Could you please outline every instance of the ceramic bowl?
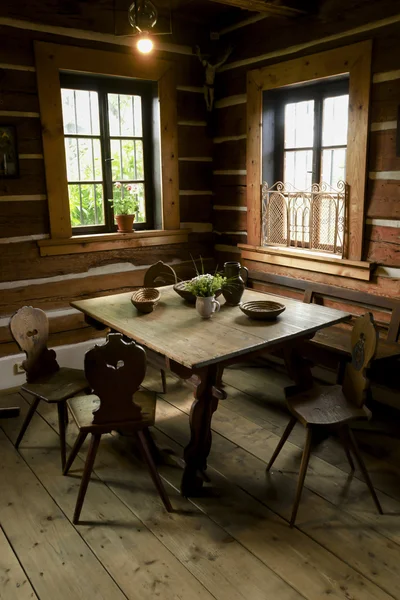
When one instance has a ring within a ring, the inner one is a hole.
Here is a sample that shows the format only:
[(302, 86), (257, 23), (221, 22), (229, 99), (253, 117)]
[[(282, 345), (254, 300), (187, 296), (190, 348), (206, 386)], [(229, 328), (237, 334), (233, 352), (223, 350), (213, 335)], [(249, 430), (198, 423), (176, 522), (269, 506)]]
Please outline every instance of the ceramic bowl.
[(285, 310), (286, 306), (277, 302), (269, 301), (249, 301), (240, 304), (239, 307), (249, 318), (259, 320), (273, 320)]
[(131, 299), (132, 303), (138, 311), (144, 313), (148, 313), (152, 312), (160, 300), (161, 294), (159, 290), (155, 288), (141, 288), (133, 293)]

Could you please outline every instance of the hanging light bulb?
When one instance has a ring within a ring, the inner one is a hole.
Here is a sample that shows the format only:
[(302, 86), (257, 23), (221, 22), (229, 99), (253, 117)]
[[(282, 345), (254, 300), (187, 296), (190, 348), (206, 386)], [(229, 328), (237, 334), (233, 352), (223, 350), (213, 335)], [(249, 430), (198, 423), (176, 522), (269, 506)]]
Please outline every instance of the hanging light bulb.
[(140, 36), (139, 37), (137, 43), (137, 48), (141, 53), (146, 54), (150, 53), (152, 51), (153, 47), (153, 42), (149, 36), (145, 34)]

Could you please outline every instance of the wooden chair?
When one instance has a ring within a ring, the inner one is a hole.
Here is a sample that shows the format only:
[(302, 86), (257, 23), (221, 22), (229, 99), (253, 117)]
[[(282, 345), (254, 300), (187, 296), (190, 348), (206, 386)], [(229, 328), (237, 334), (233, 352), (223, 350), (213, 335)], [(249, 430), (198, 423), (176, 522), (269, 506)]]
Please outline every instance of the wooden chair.
[(114, 430), (135, 435), (152, 478), (167, 511), (173, 511), (170, 502), (153, 460), (148, 441), (149, 434), (148, 427), (155, 424), (156, 393), (146, 391), (138, 391), (146, 373), (146, 354), (143, 348), (132, 341), (125, 341), (120, 333), (109, 333), (105, 344), (95, 347), (85, 354), (85, 374), (95, 394), (71, 398), (68, 402), (69, 409), (79, 429), (79, 433), (64, 470), (64, 476), (68, 473), (78, 452), (90, 432), (91, 438), (73, 518), (74, 523), (78, 522), (102, 434), (109, 433)]
[[(169, 285), (177, 284), (177, 276), (173, 268), (161, 261), (160, 261), (150, 266), (145, 274), (144, 279), (144, 287), (159, 287)], [(164, 394), (167, 392), (166, 375), (164, 370), (160, 369), (162, 384), (162, 391)], [(151, 364), (151, 357), (148, 356), (149, 363)]]
[(296, 386), (286, 389), (288, 406), (293, 415), (267, 466), (267, 471), (269, 471), (298, 420), (306, 427), (306, 440), (301, 463), (295, 499), (290, 522), (290, 527), (294, 526), (309, 461), (313, 434), (317, 427), (327, 426), (337, 428), (352, 471), (355, 469), (351, 453), (353, 453), (366, 482), (379, 513), (382, 514), (382, 509), (350, 426), (352, 422), (370, 419), (370, 412), (364, 405), (369, 383), (366, 376), (366, 372), (373, 358), (376, 351), (378, 336), (374, 323), (372, 314), (368, 313), (355, 320), (351, 338), (352, 362), (347, 365), (342, 386), (315, 386), (306, 392), (296, 393)]
[(82, 370), (67, 368), (60, 368), (57, 362), (55, 351), (47, 348), (49, 325), (46, 314), (40, 309), (26, 306), (17, 311), (10, 321), (10, 328), (12, 336), (20, 348), (25, 353), (27, 358), (22, 364), (26, 374), (27, 381), (21, 388), (19, 394), (23, 396), (22, 391), (34, 397), (14, 446), (18, 448), (33, 416), (38, 407), (41, 400), (50, 403), (57, 404), (60, 435), (61, 458), (62, 468), (65, 466), (66, 456), (65, 430), (67, 421), (67, 415), (66, 400), (72, 396), (88, 389), (87, 381)]

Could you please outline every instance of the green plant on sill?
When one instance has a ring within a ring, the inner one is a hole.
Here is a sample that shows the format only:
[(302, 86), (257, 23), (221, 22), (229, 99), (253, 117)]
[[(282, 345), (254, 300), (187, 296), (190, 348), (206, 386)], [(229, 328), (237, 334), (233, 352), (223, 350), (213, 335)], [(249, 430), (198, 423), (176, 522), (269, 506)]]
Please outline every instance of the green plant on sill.
[(114, 182), (114, 198), (108, 200), (112, 203), (115, 215), (124, 215), (135, 214), (139, 212), (138, 187), (136, 184), (122, 184), (119, 182)]

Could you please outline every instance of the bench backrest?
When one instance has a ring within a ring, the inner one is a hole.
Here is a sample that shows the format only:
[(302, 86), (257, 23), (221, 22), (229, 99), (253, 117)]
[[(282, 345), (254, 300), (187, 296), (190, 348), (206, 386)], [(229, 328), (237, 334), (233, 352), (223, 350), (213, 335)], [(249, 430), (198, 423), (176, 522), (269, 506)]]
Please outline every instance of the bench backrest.
[(390, 321), (387, 327), (387, 340), (393, 342), (397, 342), (399, 338), (400, 328), (400, 301), (385, 297), (325, 284), (316, 283), (300, 279), (255, 271), (249, 271), (249, 279), (257, 281), (295, 292), (300, 292), (302, 301), (307, 303), (316, 302), (325, 298), (331, 298), (336, 301), (341, 300), (351, 304), (360, 305), (368, 310), (373, 310), (382, 309), (386, 312), (390, 312)]

